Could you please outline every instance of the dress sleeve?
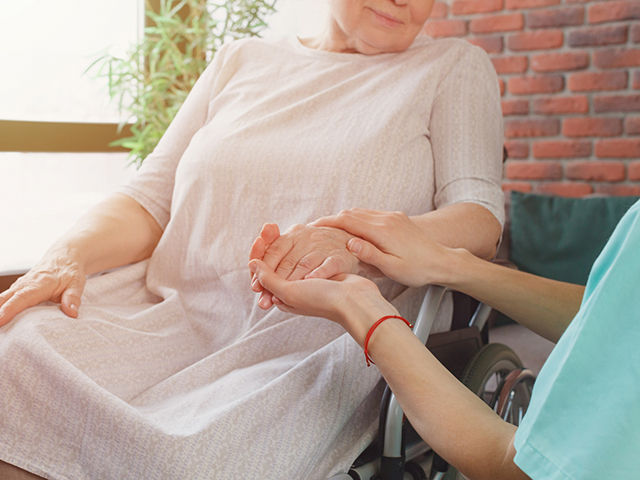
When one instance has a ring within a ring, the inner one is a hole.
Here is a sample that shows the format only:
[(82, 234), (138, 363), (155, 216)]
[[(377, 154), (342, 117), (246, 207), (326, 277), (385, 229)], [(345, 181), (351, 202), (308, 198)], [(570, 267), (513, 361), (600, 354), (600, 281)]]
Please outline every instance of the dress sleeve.
[(214, 59), (199, 78), (153, 152), (145, 160), (130, 182), (122, 187), (117, 191), (131, 197), (147, 210), (164, 230), (169, 221), (176, 169), (181, 158), (196, 132), (205, 125), (208, 115), (208, 108), (211, 101), (224, 82), (221, 73), (228, 48), (224, 45), (217, 53)]
[(478, 203), (490, 211), (504, 225), (504, 196), (501, 189), (503, 146), (503, 121), (497, 75), (486, 53), (478, 47), (467, 44), (461, 50), (458, 60), (439, 85), (434, 103), (430, 122), (431, 142), (434, 156), (436, 192), (434, 203), (437, 208), (464, 202)]

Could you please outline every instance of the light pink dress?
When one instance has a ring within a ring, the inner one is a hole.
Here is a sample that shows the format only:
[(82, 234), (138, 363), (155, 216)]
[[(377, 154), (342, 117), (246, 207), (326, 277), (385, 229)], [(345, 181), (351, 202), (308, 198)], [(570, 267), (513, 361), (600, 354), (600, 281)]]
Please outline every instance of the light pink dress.
[[(199, 81), (160, 144), (123, 192), (140, 202), (165, 230), (151, 259), (89, 280), (78, 320), (65, 317), (55, 305), (34, 306), (0, 331), (0, 459), (52, 479), (323, 479), (344, 470), (374, 436), (381, 392), (377, 367), (366, 368), (362, 350), (336, 323), (259, 309), (249, 283), (248, 251), (264, 222), (275, 222), (283, 229), (352, 207), (405, 211), (410, 216), (459, 202), (478, 202), (503, 221), (503, 198), (501, 190), (502, 122), (497, 77), (485, 52), (458, 39), (434, 40), (422, 36), (404, 53), (371, 56), (322, 52), (303, 47), (297, 39), (236, 41), (222, 49)], [(421, 290), (409, 290), (388, 280), (380, 283), (382, 291), (408, 316), (415, 315), (421, 299)]]

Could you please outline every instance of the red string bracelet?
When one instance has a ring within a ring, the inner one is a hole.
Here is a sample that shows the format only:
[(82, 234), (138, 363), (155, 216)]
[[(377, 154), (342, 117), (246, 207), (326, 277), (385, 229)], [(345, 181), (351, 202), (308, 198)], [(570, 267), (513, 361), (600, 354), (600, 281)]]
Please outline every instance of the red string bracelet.
[(386, 320), (393, 318), (399, 319), (405, 322), (410, 328), (414, 328), (412, 324), (401, 316), (393, 315), (388, 315), (390, 316), (385, 316), (381, 318), (375, 323), (371, 327), (368, 332), (365, 339), (364, 346), (364, 350), (365, 358), (368, 367), (372, 364), (375, 364), (369, 355), (368, 350), (368, 344), (371, 337), (374, 331), (380, 324)]

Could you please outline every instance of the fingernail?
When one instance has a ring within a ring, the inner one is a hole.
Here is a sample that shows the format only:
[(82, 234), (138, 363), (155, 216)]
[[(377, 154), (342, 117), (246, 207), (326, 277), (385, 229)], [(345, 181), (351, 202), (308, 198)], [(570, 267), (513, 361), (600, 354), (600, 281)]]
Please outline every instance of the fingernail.
[(77, 312), (78, 310), (78, 306), (75, 304), (73, 303), (69, 305), (70, 309)]
[(362, 246), (361, 242), (360, 242), (356, 240), (352, 240), (348, 245), (349, 250), (353, 253), (356, 254), (360, 253)]
[(257, 264), (256, 262), (253, 262), (249, 263), (249, 268), (252, 273), (256, 273), (258, 268)]

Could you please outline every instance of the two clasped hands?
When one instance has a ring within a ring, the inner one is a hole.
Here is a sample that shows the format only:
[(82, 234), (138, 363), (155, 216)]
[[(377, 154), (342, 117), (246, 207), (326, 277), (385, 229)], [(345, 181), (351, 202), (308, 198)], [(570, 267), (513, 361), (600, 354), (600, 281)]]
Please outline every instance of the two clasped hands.
[(351, 209), (334, 216), (324, 217), (306, 226), (296, 225), (281, 235), (276, 224), (266, 224), (251, 248), (249, 267), (252, 272), (252, 289), (260, 294), (259, 305), (263, 310), (275, 306), (284, 311), (304, 315), (324, 317), (339, 323), (362, 345), (368, 329), (382, 315), (398, 315), (394, 307), (382, 297), (376, 285), (369, 278), (386, 276), (410, 287), (442, 282), (446, 265), (441, 261), (447, 250), (424, 234), (406, 214), (359, 209)]

